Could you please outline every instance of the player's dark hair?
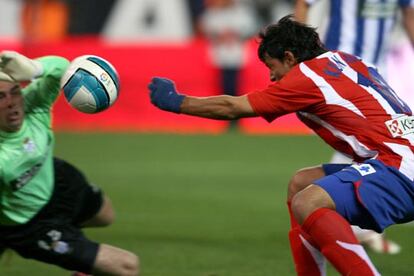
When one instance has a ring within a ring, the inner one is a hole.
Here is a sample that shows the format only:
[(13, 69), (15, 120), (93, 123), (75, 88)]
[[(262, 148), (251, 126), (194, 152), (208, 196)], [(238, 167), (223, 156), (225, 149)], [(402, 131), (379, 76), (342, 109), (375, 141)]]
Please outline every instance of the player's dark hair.
[(266, 54), (273, 58), (276, 58), (283, 62), (286, 50), (293, 53), (299, 64), (299, 62), (311, 59), (327, 51), (325, 48), (318, 35), (315, 28), (309, 27), (308, 25), (295, 21), (292, 15), (287, 15), (279, 20), (276, 24), (271, 24), (259, 33), (260, 43), (258, 50), (258, 55), (261, 61), (264, 61)]

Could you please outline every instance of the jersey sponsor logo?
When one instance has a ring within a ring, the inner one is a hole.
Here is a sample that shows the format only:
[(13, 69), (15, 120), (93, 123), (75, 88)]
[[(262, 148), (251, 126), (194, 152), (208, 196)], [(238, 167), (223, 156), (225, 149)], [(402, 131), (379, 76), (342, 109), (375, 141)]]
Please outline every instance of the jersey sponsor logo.
[(409, 116), (405, 115), (398, 117), (398, 118), (386, 121), (385, 124), (393, 137), (403, 137), (409, 134), (413, 134), (414, 132), (414, 116)]
[(33, 153), (36, 149), (36, 145), (33, 140), (27, 137), (27, 138), (24, 139), (23, 143), (23, 147), (24, 151), (28, 152), (29, 153)]
[[(20, 176), (10, 182), (11, 188), (12, 186), (13, 191), (16, 191), (20, 189), (26, 185), (38, 172), (42, 166), (46, 159), (48, 155), (48, 153), (51, 149), (51, 140), (49, 137), (48, 143), (48, 147), (45, 154), (44, 155), (40, 161), (21, 174)], [(31, 144), (29, 140), (27, 144)], [(28, 146), (31, 147), (33, 146)]]
[(350, 166), (355, 169), (363, 176), (375, 173), (376, 171), (373, 167), (372, 165), (368, 164), (355, 164)]
[(27, 184), (37, 173), (40, 169), (43, 163), (43, 162), (36, 164), (26, 171), (21, 175), (17, 178), (10, 182), (12, 189), (15, 191), (21, 188)]

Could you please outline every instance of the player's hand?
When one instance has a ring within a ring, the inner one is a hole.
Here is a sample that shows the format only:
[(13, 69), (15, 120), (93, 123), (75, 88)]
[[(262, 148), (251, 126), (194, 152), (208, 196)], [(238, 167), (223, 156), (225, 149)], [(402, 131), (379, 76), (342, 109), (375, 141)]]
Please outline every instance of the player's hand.
[(166, 78), (154, 77), (151, 82), (148, 86), (150, 93), (151, 103), (163, 110), (170, 111), (176, 113), (180, 113), (180, 108), (185, 96), (177, 93), (174, 83), (170, 80)]
[(12, 78), (16, 82), (26, 81), (30, 81), (39, 76), (43, 74), (43, 66), (39, 61), (33, 60), (22, 55), (14, 51), (2, 51), (0, 54), (0, 71), (3, 72)]

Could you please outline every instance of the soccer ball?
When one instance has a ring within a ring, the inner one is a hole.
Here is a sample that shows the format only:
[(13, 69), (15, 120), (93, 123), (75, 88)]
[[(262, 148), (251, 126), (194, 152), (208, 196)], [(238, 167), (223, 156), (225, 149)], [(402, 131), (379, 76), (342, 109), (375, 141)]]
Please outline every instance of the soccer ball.
[(119, 94), (119, 77), (114, 67), (106, 60), (100, 57), (91, 55), (85, 55), (76, 58), (72, 61), (61, 79), (61, 89), (62, 87), (66, 99), (73, 108), (85, 113), (96, 113), (107, 109), (115, 102)]

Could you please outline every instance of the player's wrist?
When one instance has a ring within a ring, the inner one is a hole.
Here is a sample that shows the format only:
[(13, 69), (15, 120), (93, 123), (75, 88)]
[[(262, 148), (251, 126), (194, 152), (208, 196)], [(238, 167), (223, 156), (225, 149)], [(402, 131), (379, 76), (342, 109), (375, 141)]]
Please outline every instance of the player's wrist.
[(181, 111), (181, 107), (184, 100), (186, 96), (184, 94), (180, 94), (176, 89), (174, 83), (170, 80), (166, 78), (154, 77), (148, 87), (150, 91), (150, 96), (152, 104), (163, 110), (179, 114)]
[(176, 93), (174, 97), (170, 102), (171, 103), (170, 110), (171, 111), (175, 113), (180, 114), (181, 112), (181, 107), (183, 102), (185, 98), (185, 95)]

